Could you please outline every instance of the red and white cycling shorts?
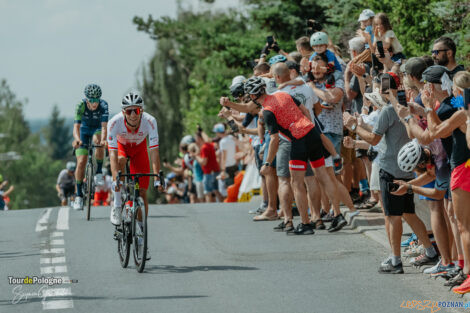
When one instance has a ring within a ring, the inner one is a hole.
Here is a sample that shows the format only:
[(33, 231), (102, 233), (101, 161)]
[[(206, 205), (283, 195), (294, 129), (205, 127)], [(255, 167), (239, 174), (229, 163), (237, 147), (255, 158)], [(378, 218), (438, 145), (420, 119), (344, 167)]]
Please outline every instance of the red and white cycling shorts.
[[(118, 156), (123, 157), (130, 157), (130, 173), (150, 173), (150, 168), (149, 157), (147, 147), (147, 141), (146, 139), (139, 144), (135, 145), (123, 145), (118, 141)], [(140, 189), (148, 189), (150, 178), (149, 176), (139, 178)]]

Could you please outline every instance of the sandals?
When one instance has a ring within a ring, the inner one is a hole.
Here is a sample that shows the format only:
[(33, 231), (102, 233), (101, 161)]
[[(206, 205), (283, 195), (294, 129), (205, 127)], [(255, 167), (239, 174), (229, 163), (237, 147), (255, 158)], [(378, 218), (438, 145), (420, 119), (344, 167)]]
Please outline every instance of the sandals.
[(371, 201), (370, 199), (368, 200), (359, 206), (358, 209), (364, 210), (368, 210), (371, 209), (376, 206), (378, 202), (376, 201)]
[(253, 221), (271, 221), (278, 220), (279, 218), (276, 212), (276, 215), (271, 216), (267, 216), (263, 214), (259, 215), (253, 217)]
[(286, 221), (288, 222), (283, 221), (277, 226), (273, 228), (274, 231), (279, 232), (286, 231), (290, 231), (294, 230), (293, 222), (292, 220)]

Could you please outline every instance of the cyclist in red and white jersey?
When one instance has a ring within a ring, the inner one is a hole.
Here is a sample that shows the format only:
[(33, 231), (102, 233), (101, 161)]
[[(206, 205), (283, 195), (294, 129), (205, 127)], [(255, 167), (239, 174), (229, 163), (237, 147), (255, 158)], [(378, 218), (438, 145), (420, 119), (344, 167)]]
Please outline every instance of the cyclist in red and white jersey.
[[(157, 124), (156, 119), (150, 114), (143, 112), (143, 108), (144, 100), (137, 94), (133, 93), (129, 93), (122, 99), (122, 111), (113, 117), (108, 124), (108, 141), (109, 153), (113, 182), (113, 187), (112, 189), (114, 197), (110, 219), (112, 224), (119, 225), (121, 220), (121, 209), (122, 202), (120, 189), (120, 185), (116, 181), (117, 174), (119, 170), (124, 171), (127, 158), (130, 158), (130, 173), (150, 173), (150, 163), (151, 161), (154, 174), (158, 174), (160, 170), (159, 143)], [(149, 183), (149, 177), (139, 177), (140, 194), (144, 201), (146, 214), (148, 214), (148, 202), (146, 194)], [(160, 187), (161, 183), (157, 178), (154, 182), (154, 187)], [(150, 162), (149, 162), (148, 149), (150, 152)]]

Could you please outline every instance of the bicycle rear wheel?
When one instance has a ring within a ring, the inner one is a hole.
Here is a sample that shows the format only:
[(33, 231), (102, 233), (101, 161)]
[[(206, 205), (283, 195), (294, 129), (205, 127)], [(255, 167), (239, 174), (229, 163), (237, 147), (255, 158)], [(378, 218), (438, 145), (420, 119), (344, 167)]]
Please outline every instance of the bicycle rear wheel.
[(94, 196), (94, 192), (93, 183), (94, 185), (93, 178), (93, 162), (87, 162), (87, 163), (85, 175), (87, 182), (85, 193), (86, 193), (86, 201), (85, 203), (87, 208), (86, 209), (86, 219), (90, 221), (91, 211), (91, 204), (93, 200)]
[[(142, 273), (145, 267), (146, 260), (147, 254), (147, 218), (145, 214), (145, 209), (144, 202), (140, 196), (137, 200), (136, 207), (137, 207), (133, 215), (132, 221), (133, 227), (133, 252), (136, 268), (139, 273)], [(142, 234), (138, 235), (136, 231), (138, 226), (137, 217), (139, 215), (139, 211), (142, 217)]]

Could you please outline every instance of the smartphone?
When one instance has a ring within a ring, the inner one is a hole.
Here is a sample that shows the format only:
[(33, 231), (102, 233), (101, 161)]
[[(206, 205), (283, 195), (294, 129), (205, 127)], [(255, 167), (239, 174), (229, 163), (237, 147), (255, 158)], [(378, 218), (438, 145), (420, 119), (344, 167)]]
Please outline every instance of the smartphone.
[(270, 47), (274, 44), (274, 40), (273, 36), (267, 36), (267, 39), (268, 47)]
[(398, 101), (400, 105), (407, 107), (408, 105), (406, 99), (406, 95), (405, 90), (398, 90), (397, 95)]
[(464, 109), (468, 110), (470, 105), (470, 88), (465, 88), (464, 91)]
[(378, 50), (381, 58), (384, 58), (385, 56), (384, 50), (383, 43), (382, 41), (378, 41), (376, 42), (377, 48)]
[(384, 75), (383, 75), (381, 79), (381, 93), (386, 94), (384, 93), (388, 93), (388, 91), (390, 88), (390, 78), (388, 76)]
[(388, 191), (390, 192), (394, 192), (398, 190), (399, 186), (398, 184), (392, 182), (388, 182)]

